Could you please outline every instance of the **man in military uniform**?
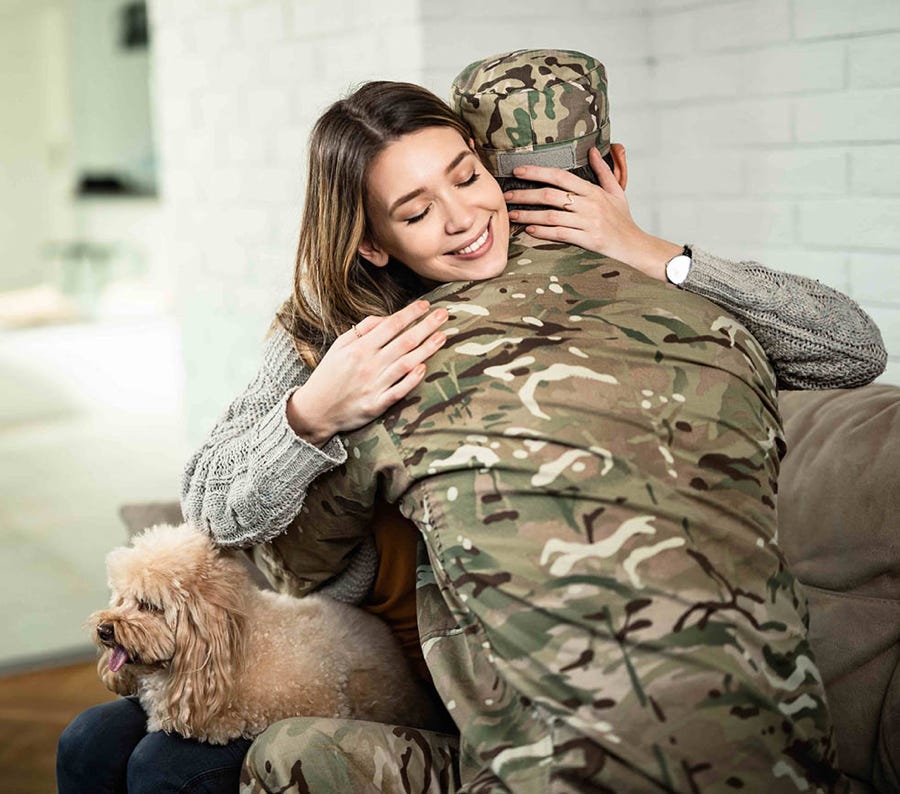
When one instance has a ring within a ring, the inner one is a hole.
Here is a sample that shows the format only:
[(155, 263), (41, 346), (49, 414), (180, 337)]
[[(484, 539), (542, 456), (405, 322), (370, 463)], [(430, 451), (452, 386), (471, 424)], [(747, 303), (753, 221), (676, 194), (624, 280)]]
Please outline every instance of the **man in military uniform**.
[[(782, 441), (773, 370), (754, 336), (715, 305), (607, 258), (519, 233), (512, 238), (508, 269), (493, 280), (442, 285), (428, 299), (449, 309), (458, 333), (428, 363), (430, 376), (380, 420), (348, 436), (349, 462), (318, 481), (308, 493), (303, 520), (321, 536), (365, 537), (380, 487), (417, 524), (426, 542), (432, 577), (421, 582), (419, 614), (423, 648), (438, 689), (460, 732), (459, 767), (449, 771), (454, 750), (427, 733), (382, 727), (389, 764), (369, 745), (332, 739), (339, 727), (308, 720), (282, 722), (261, 737), (248, 757), (244, 780), (248, 790), (281, 790), (299, 779), (296, 747), (341, 749), (345, 790), (410, 790), (408, 773), (383, 786), (387, 766), (408, 770), (436, 790), (543, 792), (556, 791), (835, 790), (834, 743), (824, 690), (806, 639), (805, 602), (777, 547), (774, 499)], [(581, 54), (543, 51), (511, 54), (472, 65), (454, 83), (454, 100), (476, 133), (481, 156), (497, 176), (523, 162), (520, 153), (550, 151), (543, 163), (583, 165), (590, 147), (610, 148), (603, 65)], [(290, 569), (291, 538), (285, 534), (267, 549), (269, 564)], [(594, 127), (583, 123), (584, 108), (601, 121)]]

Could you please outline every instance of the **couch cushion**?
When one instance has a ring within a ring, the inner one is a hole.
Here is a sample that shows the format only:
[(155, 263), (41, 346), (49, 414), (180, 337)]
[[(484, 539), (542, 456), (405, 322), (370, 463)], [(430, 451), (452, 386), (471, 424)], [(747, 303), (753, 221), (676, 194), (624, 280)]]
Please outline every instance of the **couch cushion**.
[(161, 524), (171, 524), (176, 525), (184, 522), (180, 503), (176, 501), (169, 502), (154, 502), (126, 504), (120, 507), (119, 513), (130, 537), (149, 527)]
[(900, 513), (900, 386), (872, 385), (860, 389), (785, 393), (779, 396), (788, 446), (779, 481), (779, 535), (784, 552), (807, 593), (810, 605), (810, 639), (826, 684), (837, 732), (840, 761), (844, 770), (884, 791), (900, 791), (900, 537), (897, 517)]
[[(120, 507), (119, 512), (130, 538), (146, 528), (160, 524), (169, 524), (176, 525), (185, 522), (179, 501), (170, 502), (154, 502), (126, 504)], [(252, 561), (251, 550), (240, 550), (235, 552), (250, 574), (253, 581), (260, 587), (267, 589), (272, 589), (263, 574)]]

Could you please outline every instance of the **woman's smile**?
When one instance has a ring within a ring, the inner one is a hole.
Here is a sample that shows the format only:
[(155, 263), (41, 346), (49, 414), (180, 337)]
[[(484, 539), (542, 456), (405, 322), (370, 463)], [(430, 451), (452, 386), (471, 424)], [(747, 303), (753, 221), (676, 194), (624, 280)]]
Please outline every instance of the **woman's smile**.
[(491, 232), (492, 221), (490, 220), (482, 233), (474, 240), (451, 254), (460, 258), (475, 259), (489, 252), (493, 243), (493, 236)]

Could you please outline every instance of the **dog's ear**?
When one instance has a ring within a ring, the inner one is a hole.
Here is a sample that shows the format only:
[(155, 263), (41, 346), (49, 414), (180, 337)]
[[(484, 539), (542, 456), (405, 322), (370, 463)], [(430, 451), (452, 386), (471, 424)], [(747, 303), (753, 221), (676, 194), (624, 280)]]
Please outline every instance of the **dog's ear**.
[(244, 655), (244, 591), (246, 580), (241, 571), (236, 571), (225, 557), (214, 561), (211, 573), (202, 579), (195, 590), (179, 607), (175, 632), (175, 653), (171, 665), (166, 707), (174, 729), (188, 738), (205, 734), (205, 727), (229, 702), (234, 681)]

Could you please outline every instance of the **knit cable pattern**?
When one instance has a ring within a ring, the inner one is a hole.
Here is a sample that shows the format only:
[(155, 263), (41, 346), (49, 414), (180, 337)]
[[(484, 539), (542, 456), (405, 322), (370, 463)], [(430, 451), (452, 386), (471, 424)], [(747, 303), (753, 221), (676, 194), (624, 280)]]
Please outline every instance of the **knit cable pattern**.
[(694, 247), (693, 265), (683, 286), (687, 290), (703, 296), (726, 309), (756, 337), (771, 360), (780, 390), (848, 388), (867, 384), (885, 370), (887, 353), (879, 330), (871, 318), (849, 297), (811, 278), (775, 271), (753, 261), (731, 262)]

